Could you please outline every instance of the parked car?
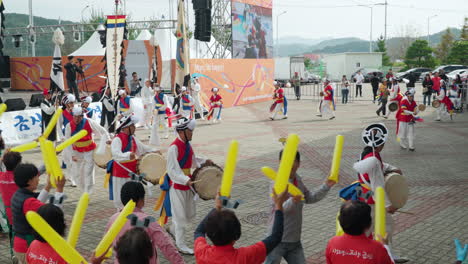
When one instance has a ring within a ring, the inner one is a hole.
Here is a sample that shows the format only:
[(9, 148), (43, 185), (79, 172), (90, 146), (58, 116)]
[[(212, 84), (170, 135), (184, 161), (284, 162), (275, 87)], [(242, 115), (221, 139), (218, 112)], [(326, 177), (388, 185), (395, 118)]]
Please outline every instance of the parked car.
[[(360, 69), (359, 69), (364, 76), (364, 82), (370, 82), (370, 80), (373, 76), (374, 71), (375, 72), (377, 73), (377, 76), (381, 81), (384, 77), (384, 73), (381, 71), (377, 69), (374, 69), (362, 68)], [(357, 73), (357, 71), (351, 75), (351, 80), (355, 82), (355, 76)]]
[(433, 73), (438, 72), (441, 70), (442, 70), (446, 73), (449, 73), (455, 70), (461, 69), (465, 69), (468, 68), (468, 66), (462, 65), (444, 65), (440, 66), (435, 69), (434, 69)]
[(410, 69), (404, 72), (402, 72), (395, 74), (396, 79), (400, 82), (402, 82), (404, 78), (408, 79), (408, 78), (411, 73), (415, 75), (416, 79), (419, 80), (420, 78), (420, 76), (426, 76), (421, 74), (427, 72), (431, 71), (431, 69), (429, 68), (412, 68), (414, 69)]
[(455, 70), (447, 74), (447, 77), (450, 79), (455, 79), (457, 75), (463, 75), (463, 74), (468, 72), (468, 69), (457, 69), (459, 70)]
[(314, 74), (310, 74), (308, 77), (308, 82), (311, 83), (318, 84), (321, 80), (320, 76)]

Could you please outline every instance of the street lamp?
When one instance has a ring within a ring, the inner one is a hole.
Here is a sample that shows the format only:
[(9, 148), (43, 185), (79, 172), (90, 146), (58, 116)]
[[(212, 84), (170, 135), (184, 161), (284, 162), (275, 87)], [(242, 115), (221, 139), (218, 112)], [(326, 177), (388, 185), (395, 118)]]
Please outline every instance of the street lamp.
[(369, 49), (369, 53), (371, 53), (373, 49), (372, 41), (373, 25), (373, 6), (382, 5), (386, 5), (386, 3), (374, 3), (376, 4), (366, 5), (357, 5), (360, 6), (370, 8), (371, 13), (370, 14), (370, 32)]
[(85, 10), (89, 8), (91, 6), (87, 5), (82, 9), (81, 14), (81, 24), (82, 22), (81, 29), (81, 39), (83, 43), (84, 40), (84, 25), (83, 27), (84, 20), (83, 15)]
[(279, 57), (279, 24), (278, 20), (279, 22), (279, 17), (284, 14), (288, 12), (286, 11), (284, 11), (279, 14), (278, 14), (276, 18), (277, 22), (276, 29), (276, 57)]
[(428, 30), (427, 36), (427, 40), (429, 46), (430, 36), (430, 20), (433, 18), (437, 17), (439, 15), (435, 15), (428, 17), (427, 22), (427, 32)]

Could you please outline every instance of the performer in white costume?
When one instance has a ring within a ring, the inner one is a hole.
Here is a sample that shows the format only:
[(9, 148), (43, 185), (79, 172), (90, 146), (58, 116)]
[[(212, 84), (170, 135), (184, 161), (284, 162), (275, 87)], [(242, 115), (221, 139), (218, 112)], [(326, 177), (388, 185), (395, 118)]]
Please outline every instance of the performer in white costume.
[(133, 115), (129, 116), (125, 116), (121, 119), (121, 123), (116, 131), (116, 135), (112, 141), (111, 145), (112, 161), (111, 181), (112, 181), (110, 190), (112, 195), (114, 204), (117, 209), (123, 208), (120, 197), (120, 192), (123, 185), (127, 182), (131, 180), (131, 174), (137, 172), (137, 159), (146, 153), (155, 151), (154, 149), (147, 146), (137, 139), (134, 135), (136, 129), (135, 125), (139, 120)]
[(169, 133), (166, 110), (167, 110), (169, 106), (168, 103), (168, 99), (166, 95), (161, 92), (161, 89), (158, 85), (155, 89), (155, 93), (152, 98), (152, 102), (151, 109), (153, 110), (152, 114), (153, 118), (153, 122), (150, 139), (150, 145), (160, 146), (159, 128), (162, 125), (164, 129), (164, 137), (166, 140), (169, 136)]
[(399, 109), (396, 115), (397, 119), (397, 134), (400, 139), (400, 145), (403, 150), (409, 148), (410, 152), (415, 150), (414, 143), (415, 133), (414, 128), (415, 121), (419, 118), (417, 115), (419, 111), (416, 103), (414, 99), (415, 89), (411, 89), (405, 93), (405, 98), (404, 96), (400, 103)]
[(201, 120), (205, 120), (204, 114), (203, 111), (203, 107), (200, 98), (201, 86), (199, 83), (198, 78), (196, 78), (193, 80), (193, 84), (194, 84), (191, 89), (192, 91), (192, 96), (194, 103), (194, 107), (196, 111), (200, 114)]
[(194, 102), (193, 98), (189, 95), (186, 87), (185, 86), (181, 88), (182, 95), (180, 101), (181, 99), (182, 108), (181, 112), (180, 112), (182, 116), (187, 118), (189, 119), (193, 118), (193, 108)]
[(193, 250), (186, 245), (185, 241), (185, 226), (191, 222), (194, 218), (196, 213), (193, 185), (193, 181), (190, 169), (199, 167), (203, 164), (213, 164), (211, 160), (206, 160), (196, 157), (190, 144), (196, 123), (195, 119), (188, 119), (183, 117), (177, 120), (176, 129), (178, 136), (168, 149), (167, 158), (167, 174), (171, 182), (169, 192), (170, 202), (170, 206), (172, 214), (172, 220), (171, 233), (175, 235), (176, 245), (182, 253), (193, 254)]
[[(144, 86), (141, 91), (141, 98), (144, 108), (144, 127), (148, 129), (150, 126), (152, 116), (152, 112), (153, 108), (151, 107), (152, 105), (152, 100), (154, 93), (151, 81), (147, 79), (146, 78)], [(155, 84), (155, 86), (160, 86), (157, 84)]]
[(83, 192), (91, 193), (95, 181), (94, 176), (94, 165), (93, 154), (96, 144), (93, 139), (93, 132), (101, 137), (100, 144), (104, 144), (111, 139), (110, 138), (106, 130), (95, 121), (84, 117), (83, 109), (80, 107), (73, 107), (73, 121), (67, 124), (65, 131), (65, 139), (68, 139), (77, 133), (84, 129), (89, 133), (87, 135), (76, 142), (68, 148), (71, 148), (71, 157), (72, 161), (70, 173), (74, 183), (75, 181)]
[(452, 117), (453, 111), (453, 105), (452, 101), (448, 98), (446, 84), (444, 80), (440, 80), (440, 89), (437, 93), (436, 97), (435, 98), (441, 102), (440, 106), (436, 109), (437, 117), (434, 121), (441, 121), (443, 117), (449, 117), (450, 119), (454, 118)]

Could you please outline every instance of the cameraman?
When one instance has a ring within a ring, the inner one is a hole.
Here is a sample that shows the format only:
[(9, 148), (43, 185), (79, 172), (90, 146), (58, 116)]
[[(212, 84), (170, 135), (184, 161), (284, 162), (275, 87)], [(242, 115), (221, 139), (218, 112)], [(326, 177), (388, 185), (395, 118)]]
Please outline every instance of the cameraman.
[(132, 75), (132, 79), (130, 82), (130, 95), (133, 96), (140, 96), (140, 92), (142, 87), (140, 83), (141, 82), (141, 78), (138, 78), (138, 76), (136, 72), (133, 72)]
[(80, 101), (79, 97), (80, 98), (76, 80), (77, 79), (76, 75), (78, 74), (76, 73), (83, 73), (81, 65), (81, 60), (78, 66), (78, 62), (73, 63), (74, 56), (68, 56), (68, 63), (64, 66), (67, 72), (66, 74), (67, 84), (68, 85), (69, 93), (74, 94), (79, 103)]

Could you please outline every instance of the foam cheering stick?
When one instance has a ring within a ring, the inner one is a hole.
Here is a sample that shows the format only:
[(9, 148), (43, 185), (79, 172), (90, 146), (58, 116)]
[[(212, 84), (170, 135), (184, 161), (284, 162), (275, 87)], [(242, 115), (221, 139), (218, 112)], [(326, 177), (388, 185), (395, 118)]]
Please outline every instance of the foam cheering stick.
[(55, 178), (52, 174), (52, 171), (50, 163), (50, 159), (48, 156), (48, 152), (46, 151), (45, 142), (46, 140), (42, 137), (39, 138), (40, 148), (42, 153), (42, 157), (45, 165), (46, 171), (50, 178), (50, 182), (53, 187), (56, 188)]
[[(293, 196), (302, 196), (302, 200), (304, 200), (304, 196), (301, 190), (294, 185), (288, 182), (288, 192)], [(269, 167), (262, 167), (261, 169), (264, 175), (271, 179), (271, 180), (275, 181), (275, 180), (277, 176), (276, 172), (271, 168)]]
[(98, 256), (102, 256), (109, 248), (125, 224), (127, 220), (127, 216), (131, 214), (133, 211), (135, 207), (135, 202), (131, 200), (130, 200), (123, 209), (120, 213), (116, 220), (113, 223), (98, 245), (95, 250), (95, 255)]
[(81, 229), (82, 224), (88, 207), (89, 201), (89, 194), (85, 192), (86, 193), (83, 193), (77, 206), (74, 214), (67, 240), (70, 245), (74, 248), (75, 248), (78, 240)]
[(385, 193), (383, 188), (381, 187), (377, 187), (376, 191), (375, 202), (375, 228), (374, 232), (376, 236), (376, 240), (380, 240), (377, 235), (380, 235), (382, 238), (385, 237), (386, 229), (386, 218), (385, 197)]
[(69, 244), (43, 219), (40, 215), (33, 211), (29, 211), (26, 215), (26, 218), (29, 223), (42, 238), (45, 239), (50, 246), (68, 263), (72, 264), (76, 264), (87, 263), (85, 259)]
[(230, 197), (231, 190), (236, 167), (238, 150), (238, 143), (236, 140), (232, 140), (230, 145), (226, 159), (223, 175), (220, 191), (220, 195), (226, 198)]
[(275, 180), (274, 188), (276, 193), (279, 194), (285, 191), (288, 183), (290, 174), (295, 158), (297, 152), (297, 148), (299, 143), (299, 138), (297, 134), (291, 134), (288, 138), (285, 145), (282, 156), (278, 171), (278, 174)]
[(21, 152), (19, 153), (26, 151), (36, 148), (38, 146), (38, 142), (36, 141), (32, 141), (34, 142), (27, 143), (13, 148), (9, 151), (16, 152)]
[(52, 141), (46, 140), (45, 141), (45, 150), (49, 159), (49, 163), (51, 170), (52, 175), (54, 176), (57, 181), (63, 177), (63, 173), (56, 153), (55, 148)]
[(89, 133), (85, 130), (83, 129), (65, 141), (60, 144), (56, 147), (56, 151), (59, 152), (63, 151), (66, 148), (79, 140), (88, 134)]
[(333, 181), (338, 184), (339, 178), (339, 172), (343, 147), (344, 142), (344, 138), (341, 134), (336, 136), (336, 141), (334, 151), (332, 164), (331, 168), (330, 175), (328, 179)]
[(1, 104), (0, 105), (0, 117), (7, 109), (7, 105), (3, 103)]
[(338, 236), (342, 236), (344, 233), (344, 232), (340, 224), (339, 220), (340, 212), (338, 212), (336, 218), (336, 234), (334, 235)]
[(61, 109), (63, 108), (58, 108), (55, 113), (52, 117), (49, 123), (44, 131), (43, 135), (41, 136), (44, 138), (48, 138), (48, 137), (52, 131), (54, 127), (55, 127), (59, 117), (61, 116), (63, 110)]

